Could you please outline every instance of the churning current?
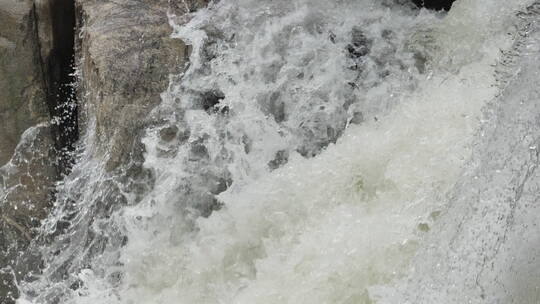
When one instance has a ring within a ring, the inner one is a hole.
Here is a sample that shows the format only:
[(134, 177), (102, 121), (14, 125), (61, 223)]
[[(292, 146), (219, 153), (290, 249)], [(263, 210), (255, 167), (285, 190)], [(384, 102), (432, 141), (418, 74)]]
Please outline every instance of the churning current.
[[(405, 1), (375, 0), (222, 0), (188, 16), (168, 16), (176, 37), (191, 46), (190, 62), (184, 74), (173, 75), (160, 105), (149, 114), (160, 121), (144, 130), (144, 169), (149, 174), (136, 180), (106, 173), (102, 160), (88, 157), (94, 141), (91, 122), (72, 173), (58, 187), (57, 209), (42, 225), (42, 241), (32, 245), (45, 257), (43, 274), (19, 286), (22, 296), (18, 303), (226, 304), (307, 303), (539, 303), (540, 276), (538, 210), (540, 178), (535, 170), (538, 163), (540, 111), (539, 99), (540, 9), (531, 1), (457, 0), (448, 13), (414, 9)], [(62, 234), (53, 233), (59, 222), (68, 220), (71, 226)], [(124, 204), (114, 204), (120, 195)]]

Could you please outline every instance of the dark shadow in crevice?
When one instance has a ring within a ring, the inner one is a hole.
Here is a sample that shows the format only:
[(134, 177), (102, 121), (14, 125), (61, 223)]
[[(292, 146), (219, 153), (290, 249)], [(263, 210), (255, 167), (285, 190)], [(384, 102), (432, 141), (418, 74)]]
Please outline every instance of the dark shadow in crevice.
[(455, 0), (412, 0), (413, 3), (419, 7), (423, 7), (429, 9), (436, 10), (440, 11), (441, 10), (449, 11), (451, 9), (452, 5)]
[(75, 40), (76, 14), (74, 0), (52, 0), (50, 8), (50, 12), (52, 21), (53, 43), (53, 47), (49, 56), (45, 61), (47, 92), (48, 93), (47, 100), (48, 109), (53, 122), (53, 135), (56, 149), (58, 153), (60, 174), (68, 174), (73, 164), (72, 153), (75, 149), (75, 145), (79, 137), (77, 101), (75, 87), (74, 48)]

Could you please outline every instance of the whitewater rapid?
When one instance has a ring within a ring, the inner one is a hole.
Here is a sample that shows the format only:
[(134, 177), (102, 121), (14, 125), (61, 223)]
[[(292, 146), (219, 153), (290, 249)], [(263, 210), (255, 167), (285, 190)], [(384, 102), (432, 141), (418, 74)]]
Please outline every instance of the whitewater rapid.
[[(484, 136), (495, 119), (497, 105), (518, 96), (506, 87), (511, 86), (521, 63), (507, 64), (507, 51), (521, 58), (525, 45), (540, 45), (523, 33), (536, 28), (523, 25), (536, 17), (518, 17), (532, 1), (457, 0), (449, 14), (416, 9), (393, 1), (365, 0), (299, 0), (295, 1), (223, 0), (189, 16), (169, 16), (176, 37), (191, 45), (190, 65), (183, 75), (172, 75), (169, 89), (162, 94), (162, 104), (151, 113), (162, 122), (146, 129), (144, 168), (152, 172), (152, 180), (133, 191), (110, 187), (125, 180), (106, 174), (102, 160), (86, 158), (84, 150), (92, 147), (92, 131), (83, 139), (80, 158), (72, 173), (59, 187), (59, 203), (69, 201), (71, 208), (59, 207), (42, 229), (49, 232), (68, 213), (73, 224), (70, 236), (58, 236), (40, 250), (48, 257), (43, 275), (33, 282), (21, 284), (22, 303), (252, 303), (512, 303), (499, 293), (469, 290), (468, 280), (482, 270), (471, 266), (478, 262), (467, 250), (475, 250), (478, 239), (465, 237), (459, 245), (448, 245), (460, 230), (453, 224), (469, 214), (481, 233), (488, 233), (497, 221), (479, 217), (465, 207), (477, 164), (493, 154), (480, 152)], [(126, 202), (117, 208), (104, 207), (104, 199)], [(531, 51), (522, 65), (534, 66), (536, 57)], [(87, 238), (89, 231), (101, 238)]]

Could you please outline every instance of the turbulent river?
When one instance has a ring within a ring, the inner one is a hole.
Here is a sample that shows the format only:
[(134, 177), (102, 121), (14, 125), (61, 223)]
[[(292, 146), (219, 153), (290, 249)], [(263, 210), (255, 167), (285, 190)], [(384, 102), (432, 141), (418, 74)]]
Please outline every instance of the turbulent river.
[(17, 303), (187, 303), (194, 304), (331, 303), (540, 303), (540, 253), (538, 148), (540, 144), (540, 7), (531, 0), (457, 0), (449, 13), (415, 9), (403, 1), (377, 0), (223, 0), (188, 16), (168, 16), (175, 36), (191, 46), (190, 64), (183, 75), (173, 75), (160, 105), (148, 114), (160, 122), (144, 129), (144, 174), (106, 174), (103, 160), (90, 158), (94, 140), (91, 116), (88, 133), (81, 139), (77, 163), (68, 177), (59, 184), (55, 211), (42, 225), (40, 238), (31, 246), (45, 257), (42, 274), (18, 286), (22, 295)]

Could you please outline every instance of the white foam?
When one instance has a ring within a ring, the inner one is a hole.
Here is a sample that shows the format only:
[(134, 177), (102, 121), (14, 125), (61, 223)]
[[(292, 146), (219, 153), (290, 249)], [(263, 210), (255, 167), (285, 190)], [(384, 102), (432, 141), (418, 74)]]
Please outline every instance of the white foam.
[[(500, 49), (511, 46), (512, 36), (506, 35), (515, 21), (514, 12), (529, 1), (506, 2), (458, 0), (447, 17), (423, 10), (420, 14), (383, 5), (379, 1), (280, 1), (225, 0), (195, 15), (187, 25), (176, 25), (175, 35), (193, 44), (191, 66), (180, 83), (174, 79), (157, 113), (179, 128), (190, 128), (188, 144), (178, 145), (173, 156), (163, 156), (160, 151), (166, 148), (158, 136), (161, 127), (150, 128), (144, 142), (147, 149), (145, 166), (155, 172), (156, 184), (139, 205), (127, 207), (110, 219), (123, 228), (130, 242), (119, 250), (121, 265), (104, 272), (122, 271), (122, 284), (113, 287), (98, 271), (84, 270), (78, 276), (84, 283), (72, 303), (373, 303), (373, 286), (386, 285), (389, 291), (396, 280), (407, 274), (408, 264), (446, 200), (445, 195), (454, 185), (471, 154), (470, 144), (480, 123), (482, 107), (498, 93), (494, 72)], [(222, 176), (227, 170), (234, 183), (217, 198), (225, 205), (207, 217), (197, 217), (181, 188), (188, 181), (191, 186), (205, 186), (201, 175)], [(365, 121), (359, 125), (350, 124), (338, 141), (311, 158), (304, 158), (295, 152), (324, 136), (299, 132), (303, 123), (312, 122), (336, 129), (358, 109), (363, 111)], [(356, 78), (358, 72), (351, 71), (345, 51), (353, 26), (358, 26), (373, 40), (372, 53), (364, 62), (366, 71), (357, 82), (361, 88), (351, 92), (347, 82)], [(226, 119), (197, 108), (197, 92), (205, 92), (217, 88), (226, 96), (220, 104), (231, 109)], [(279, 91), (289, 117), (280, 123), (260, 107), (259, 98)], [(215, 31), (226, 37), (218, 39), (215, 59), (209, 65), (201, 57), (203, 46), (210, 39), (206, 31)], [(189, 162), (190, 146), (203, 137), (209, 161)], [(270, 172), (267, 165), (279, 150), (288, 150), (291, 156), (283, 167)], [(431, 64), (423, 75), (416, 70), (415, 53), (423, 55)], [(340, 110), (347, 97), (353, 100), (350, 110)], [(391, 41), (380, 36), (384, 29), (394, 34)], [(246, 136), (251, 141), (248, 154), (243, 141)], [(337, 37), (336, 43), (329, 39), (330, 32)], [(323, 115), (315, 110), (325, 104)], [(377, 72), (390, 71), (389, 77)]]
[[(235, 178), (243, 175), (241, 186), (233, 187), (219, 196), (225, 207), (208, 218), (197, 218), (195, 231), (186, 230), (185, 225), (172, 222), (184, 220), (168, 203), (170, 184), (164, 183), (160, 189), (164, 196), (154, 194), (152, 207), (143, 204), (126, 213), (126, 217), (150, 213), (152, 219), (142, 226), (129, 226), (130, 241), (122, 254), (126, 276), (119, 298), (121, 303), (370, 303), (369, 286), (388, 284), (405, 274), (408, 262), (445, 199), (445, 193), (454, 185), (463, 165), (470, 157), (470, 142), (480, 121), (482, 106), (496, 95), (494, 70), (499, 48), (508, 47), (511, 41), (504, 31), (513, 21), (513, 11), (523, 3), (497, 4), (487, 2), (461, 1), (445, 20), (439, 21), (426, 12), (415, 18), (425, 18), (431, 22), (429, 34), (434, 39), (433, 60), (436, 64), (429, 76), (418, 76), (415, 91), (402, 91), (389, 114), (380, 116), (359, 126), (350, 126), (340, 140), (311, 160), (294, 155), (284, 167), (269, 173), (258, 166), (268, 161), (264, 151), (246, 161), (252, 171), (234, 174)], [(264, 32), (307, 16), (311, 10), (299, 4), (290, 4), (292, 13), (277, 16), (270, 6), (266, 15), (263, 9), (253, 10), (253, 2), (227, 2), (216, 9), (231, 22), (251, 24), (258, 13), (281, 21), (253, 31), (252, 42), (245, 45), (257, 50), (268, 42)], [(253, 107), (243, 102), (266, 88), (256, 79), (234, 84), (235, 91), (227, 91), (239, 95), (228, 102), (231, 107)], [(265, 142), (265, 128), (257, 129), (258, 111), (245, 110), (242, 127)], [(182, 167), (165, 168), (151, 161), (150, 166), (163, 170), (169, 183), (174, 171), (181, 175)], [(329, 69), (326, 75), (319, 75), (320, 86), (330, 85), (336, 78)], [(368, 18), (379, 13), (357, 11), (341, 19)], [(310, 8), (329, 9), (326, 1), (310, 2)], [(332, 3), (332, 9), (350, 10), (346, 3)], [(226, 73), (214, 81), (221, 82), (243, 70)], [(212, 124), (201, 116), (193, 119), (192, 124)], [(299, 41), (289, 39), (287, 43), (318, 43), (310, 40)], [(374, 92), (365, 99), (377, 100), (378, 94)], [(289, 57), (297, 49), (291, 47)], [(333, 57), (329, 64), (338, 64)], [(241, 52), (237, 56), (251, 56)], [(233, 64), (222, 67), (233, 69)]]

